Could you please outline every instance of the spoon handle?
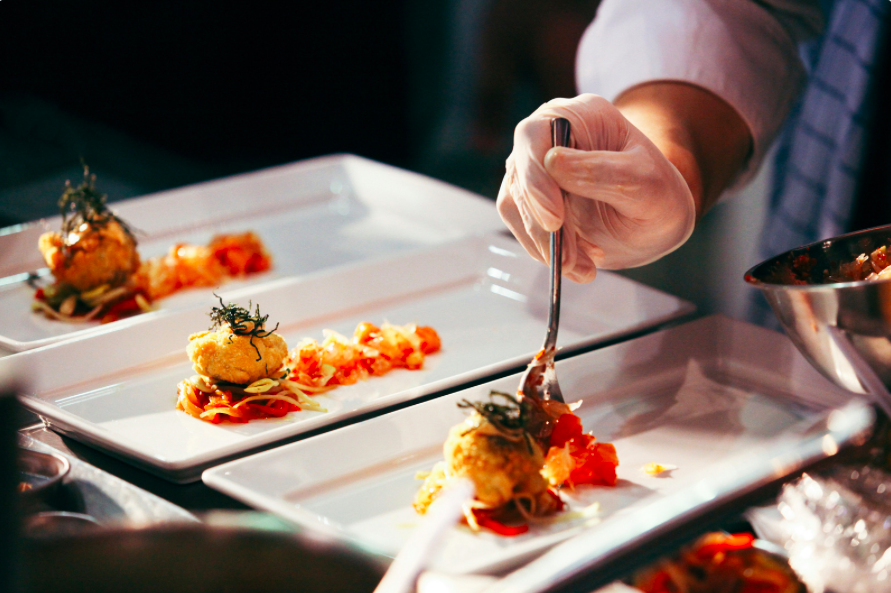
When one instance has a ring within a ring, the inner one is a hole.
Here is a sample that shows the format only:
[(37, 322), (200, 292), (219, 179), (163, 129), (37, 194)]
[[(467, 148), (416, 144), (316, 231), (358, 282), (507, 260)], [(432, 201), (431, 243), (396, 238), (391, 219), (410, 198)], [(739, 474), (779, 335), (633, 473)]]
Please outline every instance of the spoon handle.
[[(546, 352), (556, 347), (559, 322), (562, 276), (562, 253), (563, 231), (562, 227), (556, 231), (550, 233), (550, 295), (548, 321), (548, 327), (543, 348)], [(551, 121), (552, 146), (557, 147), (564, 147), (569, 146), (571, 129), (569, 121), (564, 118), (556, 118)], [(561, 191), (565, 202), (565, 192)]]

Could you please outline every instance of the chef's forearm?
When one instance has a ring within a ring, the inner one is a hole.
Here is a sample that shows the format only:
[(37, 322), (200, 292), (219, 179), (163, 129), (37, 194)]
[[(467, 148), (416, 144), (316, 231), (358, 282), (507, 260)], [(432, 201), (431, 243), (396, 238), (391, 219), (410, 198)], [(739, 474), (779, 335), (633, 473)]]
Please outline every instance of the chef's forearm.
[(615, 104), (627, 119), (647, 135), (680, 172), (687, 182), (696, 203), (697, 218), (702, 216), (717, 200), (743, 168), (752, 151), (752, 134), (739, 113), (724, 101), (710, 92), (697, 86), (676, 82), (653, 82), (637, 86), (625, 92), (616, 99)]
[[(806, 80), (806, 72), (800, 56), (799, 45), (820, 35), (822, 14), (819, 0), (632, 0), (602, 0), (595, 19), (581, 39), (576, 58), (577, 92), (597, 94), (615, 103), (623, 102), (627, 113), (680, 167), (697, 194), (700, 215), (717, 197), (726, 182), (726, 164), (732, 165), (735, 158), (726, 159), (728, 146), (732, 155), (737, 138), (717, 135), (716, 155), (702, 142), (713, 136), (708, 129), (738, 131), (738, 126), (695, 121), (698, 109), (705, 115), (722, 112), (740, 116), (752, 135), (751, 152), (741, 171), (730, 173), (735, 187), (751, 179), (768, 150)], [(714, 96), (701, 95), (682, 88), (683, 82)], [(727, 104), (712, 110), (715, 97)], [(685, 140), (683, 129), (691, 125), (690, 137)], [(706, 123), (704, 133), (695, 129)]]

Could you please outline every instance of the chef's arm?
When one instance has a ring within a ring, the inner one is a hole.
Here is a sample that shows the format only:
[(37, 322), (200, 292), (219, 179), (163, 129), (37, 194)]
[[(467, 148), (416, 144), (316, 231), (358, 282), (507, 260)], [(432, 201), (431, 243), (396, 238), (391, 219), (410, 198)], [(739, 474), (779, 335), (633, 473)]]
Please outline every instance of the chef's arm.
[[(563, 274), (581, 283), (593, 280), (598, 269), (619, 269), (645, 265), (680, 247), (691, 235), (696, 221), (725, 189), (741, 185), (753, 175), (804, 84), (806, 75), (797, 44), (819, 33), (822, 15), (817, 0), (602, 0), (595, 20), (582, 37), (576, 59), (577, 98), (551, 100), (518, 124), (497, 203), (502, 219), (531, 256), (544, 262), (549, 259), (548, 234), (562, 227), (564, 239)], [(574, 148), (550, 147), (550, 120), (563, 117), (572, 124)]]
[[(656, 143), (682, 172), (696, 195), (698, 186), (702, 199), (696, 209), (700, 215), (715, 201), (723, 188), (740, 186), (753, 176), (805, 83), (806, 71), (799, 52), (799, 44), (817, 37), (823, 29), (823, 16), (819, 0), (603, 0), (596, 17), (579, 42), (576, 63), (577, 91), (597, 94), (615, 103), (622, 113)], [(695, 158), (694, 166), (684, 162), (684, 152)], [(744, 129), (748, 129), (749, 144), (739, 138)], [(727, 165), (737, 165), (737, 169), (728, 171)]]
[(753, 142), (751, 131), (738, 112), (719, 97), (701, 87), (680, 82), (661, 81), (639, 85), (621, 94), (614, 102), (619, 111), (651, 140), (684, 177), (694, 198), (697, 218), (704, 214), (738, 175), (751, 155)]

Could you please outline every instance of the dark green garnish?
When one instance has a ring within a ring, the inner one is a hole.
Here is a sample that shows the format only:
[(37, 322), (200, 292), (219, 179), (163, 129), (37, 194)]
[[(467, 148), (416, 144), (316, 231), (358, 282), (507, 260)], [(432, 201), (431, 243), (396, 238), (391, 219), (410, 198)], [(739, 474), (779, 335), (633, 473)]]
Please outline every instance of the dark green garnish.
[[(472, 408), (497, 428), (509, 431), (524, 430), (528, 424), (531, 407), (526, 401), (510, 394), (493, 390), (489, 394), (489, 402), (472, 402), (466, 399), (462, 400), (458, 403), (458, 408)], [(495, 402), (496, 397), (503, 399), (507, 403), (501, 404)]]
[(254, 337), (263, 338), (267, 337), (278, 329), (279, 323), (271, 330), (265, 330), (264, 325), (268, 318), (268, 315), (261, 316), (258, 304), (252, 314), (250, 308), (252, 303), (246, 308), (233, 304), (224, 304), (222, 298), (213, 293), (220, 301), (220, 307), (213, 306), (209, 315), (213, 323), (211, 330), (227, 325), (235, 335), (250, 336), (250, 342), (258, 355), (257, 362), (263, 358), (253, 341)]
[(128, 236), (135, 240), (134, 233), (126, 223), (110, 211), (105, 204), (107, 196), (98, 192), (95, 187), (96, 175), (90, 174), (88, 166), (84, 165), (84, 177), (82, 183), (75, 188), (70, 181), (66, 181), (65, 189), (58, 203), (62, 219), (61, 227), (63, 240), (63, 244), (66, 244), (68, 235), (79, 228), (84, 222), (94, 229), (104, 227), (112, 221), (117, 222)]
[[(532, 413), (532, 405), (528, 400), (506, 393), (493, 390), (489, 394), (489, 401), (483, 402), (474, 402), (464, 399), (457, 404), (460, 409), (473, 409), (478, 413), (500, 432), (511, 438), (523, 437), (532, 454), (531, 436), (528, 431)], [(501, 398), (505, 403), (496, 403), (496, 398)]]

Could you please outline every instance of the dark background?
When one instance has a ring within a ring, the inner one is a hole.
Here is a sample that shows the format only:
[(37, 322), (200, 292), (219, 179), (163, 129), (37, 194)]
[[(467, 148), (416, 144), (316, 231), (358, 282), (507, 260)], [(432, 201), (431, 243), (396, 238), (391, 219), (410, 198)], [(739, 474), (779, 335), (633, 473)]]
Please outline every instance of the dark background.
[(409, 0), (386, 1), (330, 0), (320, 2), (210, 1), (1, 0), (0, 17), (0, 227), (52, 214), (65, 178), (76, 178), (82, 158), (98, 176), (100, 189), (113, 200), (325, 154), (349, 152), (441, 178), (495, 198), (515, 123), (547, 98), (574, 94), (572, 71), (576, 42), (595, 12), (596, 0)]
[[(0, 227), (52, 215), (66, 179), (78, 180), (82, 158), (98, 176), (97, 186), (112, 201), (324, 154), (349, 152), (442, 179), (495, 199), (516, 123), (549, 98), (574, 95), (573, 70), (577, 42), (597, 11), (598, 0), (334, 0), (319, 2), (216, 1), (0, 0)], [(702, 311), (744, 316), (749, 296), (741, 274), (759, 260), (756, 245), (766, 203), (766, 179), (760, 179), (743, 195), (713, 209), (687, 245), (657, 263), (627, 272), (629, 276), (695, 302)]]
[[(64, 181), (80, 179), (82, 158), (97, 176), (97, 187), (113, 201), (325, 154), (352, 153), (442, 179), (492, 199), (497, 195), (516, 123), (549, 98), (576, 95), (573, 79), (575, 49), (584, 30), (594, 17), (600, 0), (332, 0), (317, 2), (162, 0), (139, 3), (119, 0), (0, 0), (0, 228), (55, 214)], [(627, 272), (631, 277), (695, 302), (702, 312), (720, 311), (739, 318), (749, 302), (741, 274), (757, 261), (756, 240), (763, 218), (766, 189), (763, 180), (753, 184), (750, 197), (739, 197), (713, 209), (687, 245), (657, 263)]]
[(1, 183), (5, 188), (25, 184), (59, 169), (69, 169), (83, 158), (100, 177), (107, 173), (129, 188), (151, 191), (323, 154), (347, 151), (404, 166), (411, 151), (404, 141), (408, 135), (405, 6), (399, 2), (388, 3), (330, 0), (323, 2), (264, 2), (186, 1), (118, 2), (91, 0), (33, 2), (6, 0), (0, 6), (0, 95), (5, 154)]
[(406, 72), (401, 44), (401, 4), (336, 0), (321, 2), (190, 2), (186, 1), (110, 2), (99, 0), (13, 2), (5, 1), (2, 30), (3, 91), (33, 93), (78, 117), (99, 122), (193, 160), (225, 168), (253, 167), (337, 151), (357, 152), (392, 162), (404, 161), (408, 152), (399, 140), (406, 135)]

